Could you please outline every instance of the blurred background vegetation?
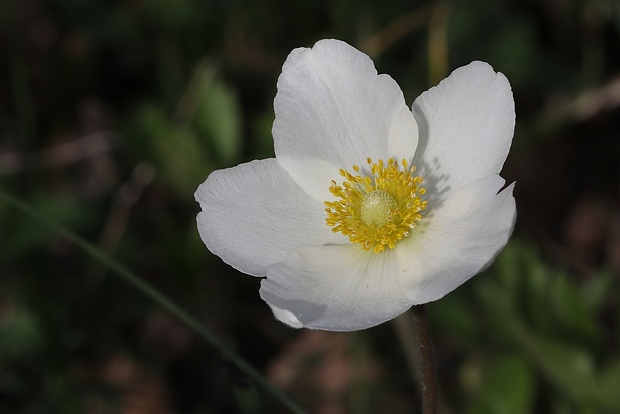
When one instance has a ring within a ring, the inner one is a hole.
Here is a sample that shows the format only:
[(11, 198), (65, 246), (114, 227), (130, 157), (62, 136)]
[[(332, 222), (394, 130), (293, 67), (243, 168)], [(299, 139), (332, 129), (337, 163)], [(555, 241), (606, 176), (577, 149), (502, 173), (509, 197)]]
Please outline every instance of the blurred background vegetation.
[[(190, 312), (309, 411), (319, 413), (416, 413), (420, 401), (392, 324), (346, 334), (291, 330), (276, 321), (258, 295), (258, 279), (239, 274), (209, 253), (196, 234), (194, 190), (213, 169), (273, 155), (271, 129), (276, 80), (288, 52), (327, 37), (341, 38), (372, 56), (380, 73), (389, 73), (402, 86), (408, 104), (455, 68), (476, 59), (488, 61), (511, 80), (517, 107), (517, 131), (503, 176), (517, 184), (518, 221), (513, 239), (491, 268), (429, 308), (435, 334), (442, 413), (620, 413), (620, 161), (620, 2), (613, 0), (294, 1), (272, 0), (3, 0), (0, 4), (0, 189), (19, 196), (128, 266)], [(0, 413), (277, 413), (286, 411), (178, 321), (63, 238), (9, 206), (0, 204)]]

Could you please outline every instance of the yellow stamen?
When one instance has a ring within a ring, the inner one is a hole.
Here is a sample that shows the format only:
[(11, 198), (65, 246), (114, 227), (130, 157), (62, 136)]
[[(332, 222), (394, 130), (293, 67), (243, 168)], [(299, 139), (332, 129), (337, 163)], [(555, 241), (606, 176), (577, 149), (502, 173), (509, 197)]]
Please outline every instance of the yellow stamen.
[(386, 163), (381, 159), (374, 163), (368, 157), (367, 162), (370, 168), (371, 176), (360, 176), (360, 168), (356, 164), (352, 167), (354, 175), (343, 169), (338, 170), (345, 179), (341, 186), (332, 180), (329, 190), (338, 200), (325, 202), (327, 215), (326, 224), (332, 227), (332, 231), (348, 236), (351, 242), (360, 243), (364, 250), (371, 250), (376, 253), (383, 251), (387, 248), (394, 248), (398, 241), (408, 236), (417, 223), (422, 217), (420, 212), (426, 208), (427, 202), (420, 198), (427, 191), (420, 186), (424, 180), (421, 176), (414, 176), (415, 166), (409, 167), (407, 161), (402, 159), (402, 171), (397, 162), (391, 158)]

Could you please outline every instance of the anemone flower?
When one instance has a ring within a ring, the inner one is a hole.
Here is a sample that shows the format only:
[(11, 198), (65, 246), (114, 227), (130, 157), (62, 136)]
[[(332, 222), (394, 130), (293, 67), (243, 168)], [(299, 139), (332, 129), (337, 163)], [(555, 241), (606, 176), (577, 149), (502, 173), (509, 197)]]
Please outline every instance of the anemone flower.
[(506, 77), (484, 62), (475, 62), (455, 70), (443, 82), (420, 95), (409, 110), (398, 85), (389, 75), (378, 74), (370, 57), (339, 40), (321, 40), (311, 48), (297, 48), (290, 53), (278, 78), (273, 129), (275, 158), (253, 161), (212, 173), (194, 194), (202, 209), (197, 218), (199, 233), (209, 250), (237, 270), (262, 278), (260, 292), (277, 319), (293, 327), (345, 331), (368, 328), (394, 318), (411, 307), (439, 299), (488, 266), (506, 244), (517, 216), (512, 184), (506, 187), (499, 173), (508, 154), (514, 132), (515, 114), (511, 88)]

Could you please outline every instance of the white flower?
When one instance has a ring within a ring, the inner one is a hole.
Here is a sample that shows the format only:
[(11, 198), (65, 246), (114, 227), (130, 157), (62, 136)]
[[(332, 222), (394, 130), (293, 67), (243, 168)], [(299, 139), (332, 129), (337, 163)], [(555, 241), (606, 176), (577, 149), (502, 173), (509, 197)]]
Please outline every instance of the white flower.
[(210, 251), (241, 272), (262, 277), (260, 296), (269, 304), (278, 320), (291, 326), (340, 331), (364, 329), (396, 317), (415, 304), (421, 304), (441, 298), (487, 266), (508, 241), (516, 216), (513, 184), (500, 191), (506, 182), (498, 175), (510, 148), (515, 122), (514, 102), (508, 80), (484, 62), (474, 62), (456, 70), (446, 79), (417, 98), (410, 111), (397, 84), (389, 75), (378, 75), (370, 58), (347, 44), (336, 40), (321, 40), (311, 48), (294, 49), (285, 62), (277, 86), (273, 132), (276, 158), (254, 161), (212, 173), (194, 194), (202, 209), (197, 218), (200, 235)]

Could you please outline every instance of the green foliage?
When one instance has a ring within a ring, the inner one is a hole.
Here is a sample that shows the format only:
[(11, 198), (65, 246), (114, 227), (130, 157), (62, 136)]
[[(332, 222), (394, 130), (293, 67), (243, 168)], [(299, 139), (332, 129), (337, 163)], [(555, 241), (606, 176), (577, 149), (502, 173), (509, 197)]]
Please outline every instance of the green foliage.
[(159, 106), (152, 104), (144, 104), (139, 108), (133, 121), (127, 128), (137, 152), (155, 165), (158, 173), (169, 183), (170, 187), (180, 192), (183, 197), (188, 197), (215, 167), (228, 164), (239, 157), (241, 150), (241, 121), (239, 104), (233, 90), (215, 77), (214, 68), (203, 63), (196, 71), (178, 105), (174, 114), (168, 114)]
[(477, 397), (470, 405), (468, 411), (477, 414), (514, 414), (531, 412), (534, 404), (535, 390), (535, 385), (533, 373), (527, 359), (518, 354), (511, 355), (507, 353), (487, 362), (484, 367)]
[(210, 169), (210, 159), (208, 148), (204, 144), (204, 140), (200, 140), (194, 129), (187, 125), (179, 126), (172, 123), (166, 113), (156, 106), (144, 105), (140, 110), (136, 118), (137, 130), (134, 134), (139, 135), (149, 142), (149, 147), (140, 149), (146, 152), (146, 158), (155, 165), (157, 171), (170, 185), (184, 196), (190, 195), (195, 189), (196, 183), (200, 183)]
[[(514, 239), (505, 249), (491, 269), (483, 276), (478, 276), (472, 286), (433, 306), (433, 319), (444, 335), (467, 344), (471, 354), (464, 362), (463, 386), (472, 390), (476, 397), (468, 411), (472, 413), (509, 413), (532, 412), (537, 402), (543, 400), (558, 411), (612, 413), (620, 410), (619, 393), (610, 391), (620, 382), (620, 357), (606, 352), (605, 336), (599, 323), (601, 314), (608, 308), (617, 306), (613, 292), (618, 290), (618, 281), (603, 273), (579, 285), (563, 271), (553, 269), (541, 261), (531, 244)], [(493, 355), (484, 354), (489, 349), (495, 350)], [(472, 319), (478, 323), (472, 328)]]

